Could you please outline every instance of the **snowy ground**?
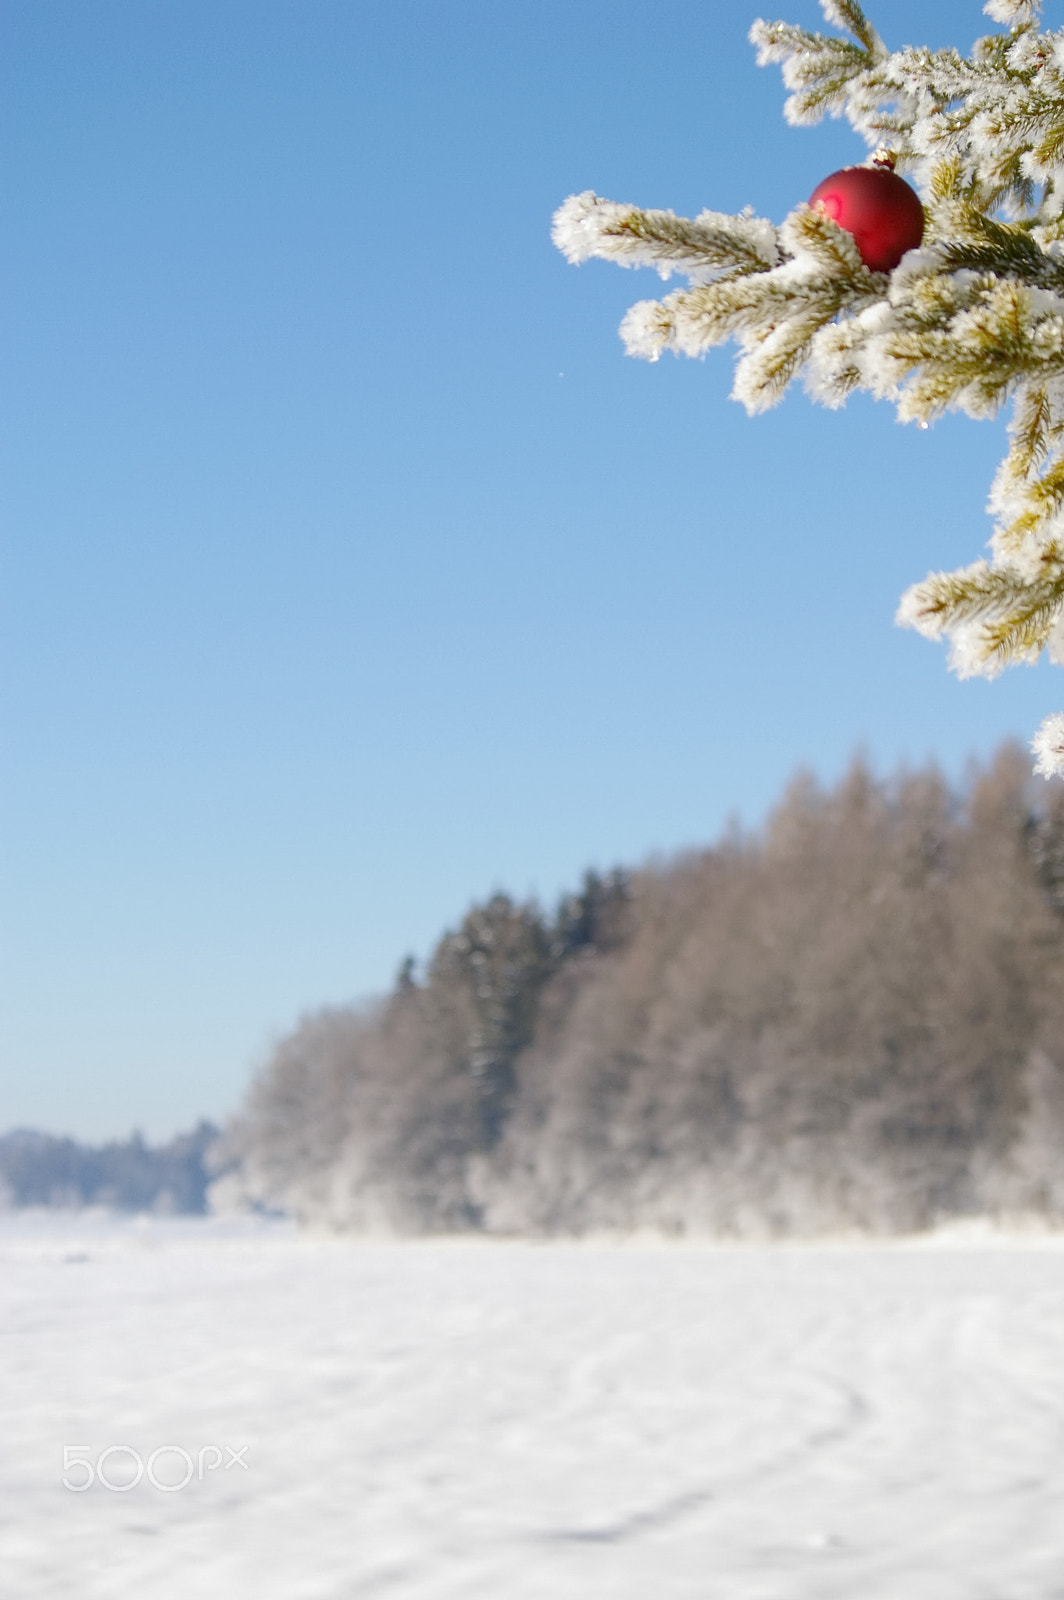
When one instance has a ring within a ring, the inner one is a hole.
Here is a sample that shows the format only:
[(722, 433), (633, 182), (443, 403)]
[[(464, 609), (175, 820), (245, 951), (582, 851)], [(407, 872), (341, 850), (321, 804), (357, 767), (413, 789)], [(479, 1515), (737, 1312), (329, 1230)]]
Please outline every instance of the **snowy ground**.
[(680, 1600), (1060, 1600), (1064, 1595), (1064, 1241), (978, 1236), (890, 1246), (744, 1247), (644, 1244), (363, 1243), (299, 1238), (284, 1226), (20, 1215), (0, 1217), (0, 1592), (17, 1599), (350, 1600)]

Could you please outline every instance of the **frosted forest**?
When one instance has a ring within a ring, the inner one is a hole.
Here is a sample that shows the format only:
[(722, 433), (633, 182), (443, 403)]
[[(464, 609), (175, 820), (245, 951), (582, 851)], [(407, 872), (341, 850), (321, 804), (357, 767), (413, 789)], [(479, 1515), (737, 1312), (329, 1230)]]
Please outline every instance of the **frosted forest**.
[(859, 760), (832, 790), (800, 774), (761, 831), (733, 831), (710, 848), (586, 879), (552, 911), (496, 893), (443, 935), (421, 972), (407, 960), (390, 995), (373, 1005), (311, 1012), (276, 1046), (223, 1142), (228, 1171), (215, 1182), (215, 1200), (279, 1207), (314, 1225), (362, 1232), (578, 1235), (603, 1230), (737, 1237), (803, 1237), (849, 1229), (881, 1234), (918, 1230), (970, 1215), (1064, 1221), (1064, 788), (1032, 778), (1027, 754), (1009, 746), (955, 794), (934, 768), (879, 780)]

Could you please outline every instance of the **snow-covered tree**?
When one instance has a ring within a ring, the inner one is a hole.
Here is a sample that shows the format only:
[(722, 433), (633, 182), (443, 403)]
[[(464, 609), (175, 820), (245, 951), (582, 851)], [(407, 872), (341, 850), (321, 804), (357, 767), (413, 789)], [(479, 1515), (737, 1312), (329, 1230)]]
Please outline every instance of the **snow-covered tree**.
[[(924, 216), (910, 247), (886, 262), (866, 247), (845, 205), (801, 204), (778, 227), (761, 217), (704, 211), (693, 219), (604, 200), (590, 191), (569, 198), (554, 216), (554, 241), (573, 263), (595, 257), (687, 276), (690, 286), (633, 306), (621, 325), (627, 352), (655, 361), (664, 350), (695, 357), (735, 336), (740, 349), (733, 394), (753, 413), (774, 405), (800, 373), (814, 399), (836, 408), (857, 388), (895, 402), (899, 419), (925, 425), (948, 409), (984, 419), (1011, 402), (1010, 446), (993, 482), (989, 507), (996, 520), (990, 556), (952, 573), (933, 573), (907, 591), (899, 606), (898, 622), (951, 642), (951, 666), (962, 676), (994, 676), (1008, 663), (1035, 660), (1043, 650), (1064, 666), (1064, 34), (1039, 27), (1040, 0), (989, 0), (983, 10), (1005, 29), (978, 40), (970, 55), (912, 47), (890, 51), (855, 0), (819, 0), (826, 19), (849, 37), (758, 20), (750, 31), (761, 63), (782, 63), (788, 120), (797, 125), (844, 114), (876, 153), (867, 171), (884, 173), (906, 207), (901, 173), (919, 190)], [(1046, 718), (1033, 741), (1037, 772), (1064, 775), (1064, 712)]]

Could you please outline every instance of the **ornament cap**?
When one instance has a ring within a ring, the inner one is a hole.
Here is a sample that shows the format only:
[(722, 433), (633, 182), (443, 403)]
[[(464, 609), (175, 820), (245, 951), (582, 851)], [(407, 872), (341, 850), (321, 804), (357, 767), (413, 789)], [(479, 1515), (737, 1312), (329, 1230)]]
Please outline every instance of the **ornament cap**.
[(871, 164), (876, 167), (890, 171), (894, 170), (896, 163), (896, 153), (884, 145), (875, 150), (870, 158)]

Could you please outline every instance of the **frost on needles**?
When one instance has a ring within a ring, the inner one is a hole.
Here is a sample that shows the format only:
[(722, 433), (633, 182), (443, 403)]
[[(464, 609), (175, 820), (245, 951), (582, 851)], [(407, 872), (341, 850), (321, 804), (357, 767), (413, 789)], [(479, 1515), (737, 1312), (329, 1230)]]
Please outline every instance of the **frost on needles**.
[[(740, 349), (733, 393), (753, 414), (775, 405), (799, 373), (814, 399), (836, 408), (857, 388), (895, 403), (899, 420), (927, 423), (948, 409), (988, 418), (1010, 401), (1009, 449), (994, 478), (989, 507), (996, 520), (989, 556), (955, 572), (931, 574), (904, 594), (897, 619), (929, 637), (949, 639), (951, 666), (962, 676), (995, 676), (1009, 663), (1049, 657), (1064, 666), (1064, 34), (1039, 27), (1040, 0), (989, 0), (983, 10), (1007, 30), (977, 40), (970, 56), (914, 46), (890, 52), (855, 0), (819, 0), (826, 19), (846, 36), (757, 21), (750, 32), (761, 64), (780, 62), (789, 96), (784, 111), (793, 125), (844, 114), (870, 147), (888, 147), (897, 169), (918, 189), (925, 209), (924, 241), (887, 274), (867, 269), (850, 234), (820, 212), (801, 204), (778, 226), (763, 218), (706, 211), (692, 219), (605, 200), (589, 191), (569, 198), (554, 216), (553, 241), (572, 263), (596, 257), (685, 276), (688, 286), (631, 307), (620, 329), (628, 353), (655, 361), (664, 350), (695, 357), (734, 336)], [(1064, 776), (1064, 713), (1047, 717), (1033, 743), (1039, 773)]]

